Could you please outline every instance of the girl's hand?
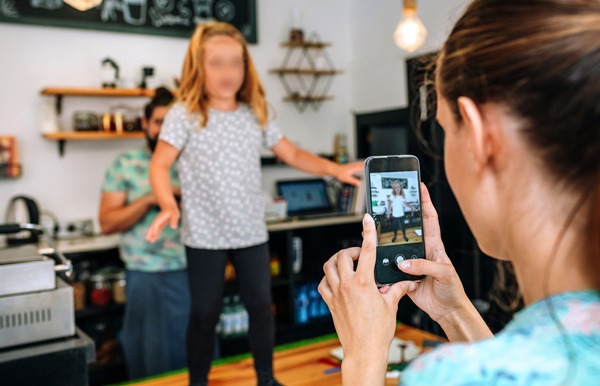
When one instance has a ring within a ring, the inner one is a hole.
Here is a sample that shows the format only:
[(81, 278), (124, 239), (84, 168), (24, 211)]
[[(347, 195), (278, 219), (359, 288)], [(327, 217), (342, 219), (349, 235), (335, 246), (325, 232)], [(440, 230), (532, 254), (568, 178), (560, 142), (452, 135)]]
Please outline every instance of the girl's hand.
[(180, 216), (180, 210), (176, 207), (171, 208), (162, 210), (156, 217), (153, 221), (148, 230), (146, 238), (147, 241), (152, 242), (156, 241), (164, 228), (169, 224), (173, 230), (177, 228)]
[(363, 171), (364, 165), (362, 162), (354, 162), (345, 164), (342, 165), (338, 165), (337, 171), (334, 176), (334, 177), (340, 181), (351, 185), (358, 186), (360, 183), (360, 179), (354, 176), (354, 175), (359, 173)]
[[(395, 331), (398, 302), (407, 292), (417, 286), (412, 282), (403, 282), (378, 289), (375, 282), (374, 271), (376, 256), (376, 240), (377, 234), (374, 222), (370, 214), (363, 217), (363, 239), (362, 248), (353, 248), (341, 250), (327, 261), (324, 266), (325, 275), (319, 286), (319, 291), (332, 313), (334, 324), (344, 351), (344, 355), (342, 376), (346, 385), (346, 378), (358, 384), (383, 384), (386, 370), (388, 353)], [(353, 271), (353, 262), (358, 259), (357, 271)], [(360, 382), (369, 378), (368, 382)]]
[(417, 259), (405, 260), (398, 265), (401, 270), (412, 275), (426, 275), (424, 279), (416, 283), (416, 290), (408, 292), (409, 296), (418, 307), (424, 311), (434, 320), (440, 324), (451, 341), (462, 340), (477, 340), (493, 336), (468, 298), (456, 271), (446, 253), (442, 242), (437, 214), (425, 185), (421, 183), (421, 191), (426, 253), (427, 259)]

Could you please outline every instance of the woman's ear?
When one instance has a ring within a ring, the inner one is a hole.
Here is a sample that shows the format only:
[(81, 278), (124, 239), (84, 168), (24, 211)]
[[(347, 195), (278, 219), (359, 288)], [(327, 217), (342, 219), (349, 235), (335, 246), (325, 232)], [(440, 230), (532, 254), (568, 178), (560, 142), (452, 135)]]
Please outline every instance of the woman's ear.
[(468, 147), (471, 151), (476, 165), (475, 164), (477, 170), (481, 170), (489, 161), (489, 138), (486, 134), (483, 115), (476, 103), (471, 99), (467, 97), (458, 97), (458, 109), (468, 137)]

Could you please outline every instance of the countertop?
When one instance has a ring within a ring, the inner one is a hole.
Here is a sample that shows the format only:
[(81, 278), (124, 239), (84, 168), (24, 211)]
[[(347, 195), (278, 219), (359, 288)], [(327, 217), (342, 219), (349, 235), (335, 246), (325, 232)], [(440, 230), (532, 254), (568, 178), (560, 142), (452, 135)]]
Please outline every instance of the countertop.
[[(119, 234), (112, 235), (103, 235), (85, 236), (67, 239), (60, 239), (56, 241), (56, 246), (58, 250), (64, 254), (82, 253), (114, 249), (119, 247)], [(360, 222), (363, 216), (361, 213), (356, 215), (328, 217), (314, 219), (290, 220), (268, 223), (266, 228), (270, 232), (274, 232), (314, 227), (328, 226)], [(43, 241), (38, 244), (39, 253), (44, 254), (52, 254), (52, 249)], [(0, 249), (6, 246), (0, 243)]]

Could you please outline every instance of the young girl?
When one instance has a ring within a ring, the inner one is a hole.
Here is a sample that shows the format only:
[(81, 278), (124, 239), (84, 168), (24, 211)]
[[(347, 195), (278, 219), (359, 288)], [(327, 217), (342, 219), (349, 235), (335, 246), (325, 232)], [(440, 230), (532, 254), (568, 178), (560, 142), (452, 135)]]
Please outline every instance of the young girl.
[(249, 341), (259, 385), (278, 385), (272, 374), (272, 353), (274, 342), (274, 323), (271, 311), (270, 261), (261, 188), (260, 152), (263, 146), (271, 148), (275, 155), (289, 165), (305, 172), (333, 176), (341, 181), (357, 185), (358, 181), (353, 175), (362, 169), (362, 163), (339, 165), (299, 149), (284, 137), (275, 123), (269, 120), (264, 91), (241, 33), (228, 23), (210, 22), (198, 26), (191, 39), (185, 60), (177, 100), (165, 119), (150, 169), (151, 184), (161, 209), (148, 233), (147, 239), (152, 242), (168, 223), (173, 228), (177, 227), (180, 211), (171, 191), (168, 170), (177, 158), (182, 192), (182, 239), (185, 244), (192, 304), (187, 340), (190, 385), (206, 385), (214, 349), (215, 329), (222, 308), (225, 264), (229, 258), (234, 265), (241, 296), (249, 315)]
[(394, 230), (394, 235), (391, 241), (392, 243), (396, 241), (398, 229), (401, 228), (405, 242), (408, 242), (404, 220), (405, 213), (404, 209), (405, 207), (409, 208), (414, 212), (416, 212), (415, 207), (410, 204), (406, 199), (401, 183), (398, 181), (394, 181), (392, 185), (392, 195), (388, 199), (388, 207), (387, 218), (392, 220), (392, 226)]

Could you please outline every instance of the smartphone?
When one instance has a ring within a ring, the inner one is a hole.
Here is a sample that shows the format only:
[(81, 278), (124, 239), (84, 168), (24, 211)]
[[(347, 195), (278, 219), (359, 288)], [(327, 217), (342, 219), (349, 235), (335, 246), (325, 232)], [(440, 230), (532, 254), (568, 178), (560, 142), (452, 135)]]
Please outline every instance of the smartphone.
[(421, 180), (419, 159), (412, 155), (369, 156), (365, 161), (366, 195), (366, 205), (367, 213), (371, 215), (375, 221), (377, 232), (377, 253), (375, 269), (375, 279), (378, 286), (383, 286), (405, 280), (418, 280), (424, 277), (405, 274), (397, 266), (402, 260), (425, 258), (425, 251), (420, 184)]

